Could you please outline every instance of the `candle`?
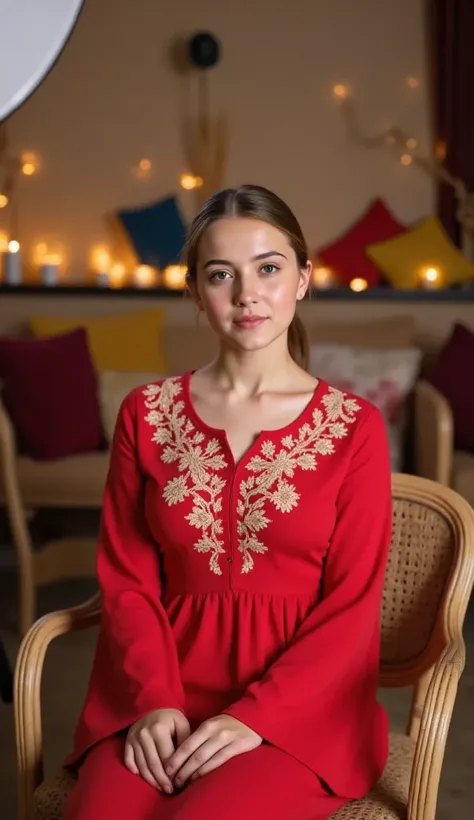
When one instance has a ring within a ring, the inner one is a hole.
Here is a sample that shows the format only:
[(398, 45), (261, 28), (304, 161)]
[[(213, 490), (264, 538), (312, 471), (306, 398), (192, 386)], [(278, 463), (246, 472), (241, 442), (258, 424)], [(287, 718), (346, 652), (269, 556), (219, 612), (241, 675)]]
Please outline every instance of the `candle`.
[(148, 288), (152, 287), (155, 283), (155, 273), (154, 269), (150, 266), (145, 265), (141, 265), (135, 270), (133, 279), (135, 287), (142, 288)]
[(3, 255), (3, 279), (6, 284), (13, 286), (21, 284), (22, 280), (22, 261), (19, 242), (13, 240), (8, 243), (8, 249)]
[(110, 287), (110, 281), (109, 276), (107, 272), (98, 272), (96, 277), (96, 281), (99, 288), (100, 287), (105, 288)]
[(438, 268), (432, 266), (426, 268), (421, 271), (421, 280), (422, 288), (426, 290), (437, 290), (440, 286), (440, 272)]
[(45, 255), (40, 266), (40, 274), (43, 285), (48, 286), (56, 286), (59, 281), (59, 273), (61, 262), (61, 258), (56, 254)]
[(327, 267), (321, 267), (319, 266), (314, 268), (312, 278), (314, 287), (321, 290), (326, 289), (330, 289), (336, 287), (337, 285), (336, 277), (331, 269)]
[(173, 265), (166, 267), (163, 273), (163, 283), (166, 288), (176, 290), (184, 289), (186, 284), (186, 278), (187, 268), (183, 265)]

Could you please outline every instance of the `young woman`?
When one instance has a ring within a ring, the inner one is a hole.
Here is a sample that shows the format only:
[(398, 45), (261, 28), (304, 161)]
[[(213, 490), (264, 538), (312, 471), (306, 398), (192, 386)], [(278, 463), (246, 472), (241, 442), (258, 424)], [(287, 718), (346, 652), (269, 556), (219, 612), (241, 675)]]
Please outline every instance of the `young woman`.
[(66, 820), (109, 818), (155, 820), (258, 820), (323, 820), (349, 800), (366, 794), (382, 773), (387, 757), (388, 719), (376, 700), (379, 657), (379, 614), (391, 527), (390, 465), (384, 423), (378, 411), (366, 401), (338, 391), (305, 371), (306, 340), (294, 309), (309, 287), (311, 267), (300, 227), (287, 205), (266, 189), (249, 185), (219, 192), (207, 202), (191, 226), (187, 248), (188, 284), (199, 311), (204, 312), (218, 339), (216, 360), (199, 370), (136, 389), (123, 402), (116, 429), (105, 496), (97, 572), (103, 599), (103, 621), (87, 698), (69, 763), (78, 768), (78, 780), (65, 811)]

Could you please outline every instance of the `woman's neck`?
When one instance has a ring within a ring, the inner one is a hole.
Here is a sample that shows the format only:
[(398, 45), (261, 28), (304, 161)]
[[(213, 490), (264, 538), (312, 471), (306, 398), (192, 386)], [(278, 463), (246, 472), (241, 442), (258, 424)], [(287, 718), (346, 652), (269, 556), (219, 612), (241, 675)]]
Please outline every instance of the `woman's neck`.
[(208, 370), (218, 386), (225, 390), (229, 390), (242, 398), (253, 397), (263, 392), (270, 391), (276, 388), (280, 390), (287, 384), (291, 384), (298, 376), (299, 369), (290, 354), (286, 345), (283, 349), (277, 345), (271, 345), (263, 350), (251, 351), (239, 351), (222, 347), (217, 358)]

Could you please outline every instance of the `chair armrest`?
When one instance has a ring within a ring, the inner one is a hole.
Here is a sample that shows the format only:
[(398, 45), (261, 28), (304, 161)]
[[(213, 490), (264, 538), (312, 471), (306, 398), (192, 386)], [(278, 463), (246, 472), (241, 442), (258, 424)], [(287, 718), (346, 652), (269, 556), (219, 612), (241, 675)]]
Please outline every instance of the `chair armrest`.
[(68, 633), (96, 625), (100, 622), (101, 608), (100, 592), (82, 605), (68, 609), (47, 614), (36, 622), (29, 630), (22, 641), (16, 662), (14, 678), (14, 718), (19, 781), (19, 795), (20, 817), (28, 817), (34, 791), (43, 779), (43, 760), (41, 706), (41, 682), (45, 657), (49, 645), (55, 638)]
[(415, 471), (417, 475), (436, 481), (446, 486), (451, 486), (452, 467), (454, 444), (453, 418), (451, 409), (447, 401), (436, 388), (424, 380), (420, 380), (416, 385), (414, 399)]
[(465, 650), (463, 641), (459, 640), (456, 645), (448, 647), (435, 665), (423, 708), (414, 757), (408, 799), (407, 820), (435, 820), (439, 785), (447, 738), (456, 696), (457, 688), (465, 664)]

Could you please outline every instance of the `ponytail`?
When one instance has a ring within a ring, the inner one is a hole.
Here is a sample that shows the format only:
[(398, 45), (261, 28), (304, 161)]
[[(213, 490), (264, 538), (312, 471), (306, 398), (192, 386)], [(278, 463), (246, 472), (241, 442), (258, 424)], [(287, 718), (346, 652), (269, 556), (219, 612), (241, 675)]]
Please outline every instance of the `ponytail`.
[(288, 348), (291, 356), (298, 365), (306, 371), (309, 365), (309, 345), (307, 331), (300, 317), (295, 313), (288, 329)]

